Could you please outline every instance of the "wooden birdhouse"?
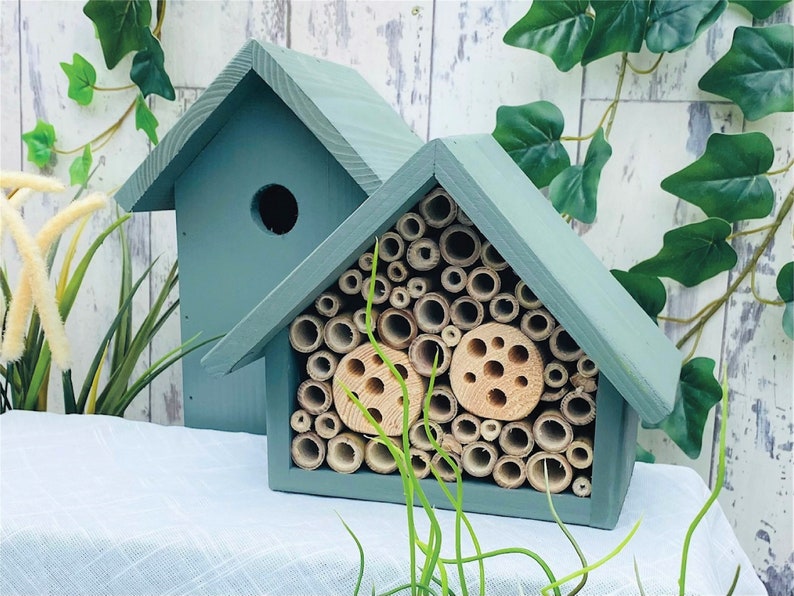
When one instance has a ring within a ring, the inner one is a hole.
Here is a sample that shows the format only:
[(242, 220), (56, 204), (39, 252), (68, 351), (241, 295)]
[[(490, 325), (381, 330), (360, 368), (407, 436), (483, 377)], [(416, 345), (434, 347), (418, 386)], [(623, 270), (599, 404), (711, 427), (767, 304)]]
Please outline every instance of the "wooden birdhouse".
[[(371, 437), (376, 433), (341, 388), (340, 380), (354, 392), (390, 436), (401, 434), (403, 400), (398, 385), (362, 333), (363, 311), (371, 274), (373, 241), (378, 236), (380, 256), (375, 281), (376, 336), (408, 385), (413, 466), (421, 477), (434, 465), (442, 475), (450, 470), (433, 454), (423, 429), (416, 428), (434, 354), (439, 353), (437, 384), (429, 403), (431, 430), (464, 469), (465, 510), (549, 520), (543, 472), (545, 461), (558, 512), (568, 522), (607, 528), (615, 526), (634, 465), (637, 415), (653, 423), (672, 411), (680, 366), (679, 353), (490, 136), (471, 136), (432, 141), (422, 148), (291, 273), (202, 360), (212, 374), (226, 373), (264, 357), (268, 426), (269, 483), (272, 489), (395, 502), (403, 501), (402, 485), (389, 456)], [(422, 481), (435, 506), (450, 507), (432, 476)]]
[[(130, 211), (175, 210), (178, 240), (181, 329), (183, 341), (200, 332), (204, 338), (227, 332), (420, 147), (421, 142), (390, 107), (354, 70), (271, 45), (250, 40), (171, 130), (115, 196), (121, 206)], [(222, 379), (210, 378), (199, 365), (206, 348), (188, 355), (182, 362), (185, 425), (257, 433), (265, 432), (265, 403), (262, 385), (263, 362)]]

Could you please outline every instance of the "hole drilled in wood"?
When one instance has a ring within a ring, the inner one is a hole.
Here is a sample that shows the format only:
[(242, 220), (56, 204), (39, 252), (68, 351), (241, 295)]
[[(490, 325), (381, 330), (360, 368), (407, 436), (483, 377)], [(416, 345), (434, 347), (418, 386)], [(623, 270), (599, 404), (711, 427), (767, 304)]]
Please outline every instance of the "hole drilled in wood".
[(383, 419), (382, 413), (376, 408), (368, 408), (368, 412), (377, 423), (381, 423)]
[(383, 393), (385, 387), (383, 382), (380, 378), (376, 377), (372, 377), (366, 382), (365, 389), (369, 392), (374, 395), (378, 395)]
[(365, 372), (365, 367), (364, 363), (360, 360), (356, 358), (353, 358), (347, 361), (347, 369), (350, 374), (356, 376), (362, 376)]
[(394, 367), (402, 378), (405, 380), (408, 378), (408, 369), (404, 366), (402, 364), (396, 363)]
[(498, 361), (494, 360), (490, 360), (485, 363), (483, 369), (484, 373), (487, 377), (497, 379), (502, 377), (504, 373), (504, 366)]
[(298, 204), (296, 198), (286, 187), (276, 184), (271, 184), (261, 188), (254, 194), (251, 207), (252, 213), (264, 227), (268, 231), (277, 235), (284, 235), (291, 231), (296, 224), (298, 217)]
[(476, 376), (474, 373), (468, 372), (464, 374), (464, 381), (468, 383), (472, 383), (476, 382)]
[(492, 338), (491, 342), (491, 346), (495, 349), (501, 349), (503, 348), (505, 344), (504, 339), (498, 336), (496, 336)]
[(513, 345), (508, 351), (508, 359), (514, 364), (521, 364), (526, 363), (529, 359), (529, 353), (526, 347), (521, 345)]
[(484, 341), (478, 338), (475, 338), (468, 342), (467, 350), (470, 355), (474, 357), (483, 357), (486, 353), (487, 349), (486, 345)]
[(515, 382), (516, 386), (523, 388), (528, 386), (528, 379), (524, 376), (520, 375), (515, 378)]
[(497, 407), (503, 407), (507, 402), (507, 397), (505, 393), (500, 389), (496, 388), (492, 388), (488, 393), (486, 399), (488, 403), (492, 406)]

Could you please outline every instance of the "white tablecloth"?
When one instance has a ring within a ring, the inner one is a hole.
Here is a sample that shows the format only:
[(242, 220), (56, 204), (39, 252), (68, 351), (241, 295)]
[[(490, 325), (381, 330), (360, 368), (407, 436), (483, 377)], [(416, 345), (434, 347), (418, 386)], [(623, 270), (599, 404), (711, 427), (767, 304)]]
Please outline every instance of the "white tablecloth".
[[(362, 593), (370, 594), (373, 582), (379, 592), (398, 586), (408, 578), (408, 556), (404, 506), (280, 493), (267, 489), (266, 437), (245, 434), (160, 426), (101, 416), (69, 416), (11, 411), (0, 418), (0, 595), (176, 594), (327, 595), (352, 593), (358, 570), (358, 551), (337, 517), (337, 513), (354, 529), (366, 549), (367, 557)], [(619, 524), (613, 532), (570, 526), (590, 562), (611, 551), (641, 515), (642, 527), (621, 555), (592, 573), (583, 594), (637, 594), (632, 557), (637, 559), (646, 594), (676, 594), (681, 545), (688, 524), (707, 497), (707, 488), (694, 472), (683, 467), (637, 464)], [(725, 594), (738, 563), (743, 568), (736, 594), (766, 594), (719, 507), (709, 512), (694, 536), (689, 561), (688, 594)], [(545, 558), (558, 578), (578, 568), (578, 559), (554, 523), (472, 514), (471, 518), (484, 550), (513, 546), (529, 547)], [(547, 581), (531, 560), (513, 555), (487, 561), (488, 595), (536, 594)], [(452, 554), (453, 514), (440, 510), (438, 515), (449, 536), (443, 552)], [(469, 565), (473, 581), (477, 566)]]

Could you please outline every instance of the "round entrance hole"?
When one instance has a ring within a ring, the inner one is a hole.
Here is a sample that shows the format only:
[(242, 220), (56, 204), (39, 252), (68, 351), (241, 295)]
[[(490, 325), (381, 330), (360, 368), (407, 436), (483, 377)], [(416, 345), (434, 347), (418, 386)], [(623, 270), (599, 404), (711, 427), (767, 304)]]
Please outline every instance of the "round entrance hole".
[(277, 235), (283, 235), (291, 231), (297, 222), (298, 214), (298, 204), (293, 194), (286, 187), (276, 184), (270, 184), (262, 187), (254, 194), (251, 207), (252, 215), (257, 223), (262, 225), (268, 231)]

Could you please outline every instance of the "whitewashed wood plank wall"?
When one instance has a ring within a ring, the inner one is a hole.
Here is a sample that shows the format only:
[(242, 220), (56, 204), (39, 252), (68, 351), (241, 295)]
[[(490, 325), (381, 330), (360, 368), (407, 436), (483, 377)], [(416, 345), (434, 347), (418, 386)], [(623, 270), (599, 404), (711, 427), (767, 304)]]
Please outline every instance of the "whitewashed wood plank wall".
[[(470, 2), (453, 0), (385, 1), (258, 0), (212, 1), (169, 0), (162, 38), (169, 72), (177, 92), (177, 101), (149, 100), (164, 134), (250, 36), (355, 67), (422, 138), (492, 130), (497, 106), (545, 99), (558, 103), (566, 117), (566, 135), (591, 130), (613, 95), (618, 62), (610, 59), (567, 74), (558, 73), (548, 58), (505, 46), (500, 37), (530, 7), (527, 1)], [(615, 151), (602, 176), (598, 221), (578, 231), (608, 267), (626, 268), (658, 251), (665, 230), (700, 218), (699, 211), (660, 190), (660, 180), (698, 157), (710, 133), (761, 130), (774, 139), (777, 168), (791, 159), (792, 115), (775, 115), (754, 123), (745, 122), (738, 107), (697, 90), (696, 80), (729, 46), (734, 27), (752, 23), (748, 14), (732, 5), (717, 24), (689, 50), (665, 57), (660, 69), (648, 77), (628, 75), (610, 142)], [(792, 431), (792, 345), (780, 329), (781, 308), (759, 306), (745, 285), (706, 329), (698, 352), (728, 366), (730, 389), (728, 473), (720, 501), (771, 595), (794, 590), (792, 495)], [(37, 117), (55, 124), (61, 148), (79, 145), (114, 121), (134, 96), (134, 91), (98, 95), (92, 107), (80, 108), (67, 98), (67, 81), (58, 64), (78, 52), (101, 66), (101, 52), (79, 1), (0, 0), (1, 169), (35, 169), (26, 161), (19, 134), (34, 127)], [(80, 379), (115, 308), (120, 256), (118, 246), (110, 241), (97, 257), (67, 328), (78, 355), (74, 376)], [(135, 305), (139, 318), (156, 294), (175, 255), (176, 240), (172, 213), (136, 214), (130, 232), (136, 271), (141, 272), (152, 258), (162, 254), (149, 287)], [(152, 148), (129, 121), (102, 152), (106, 161), (94, 180), (95, 188), (110, 190), (121, 184)], [(182, 424), (180, 369), (176, 366), (135, 401), (127, 417), (167, 424)], [(701, 458), (692, 463), (658, 433), (642, 431), (640, 440), (664, 462), (694, 466), (709, 484), (716, 474), (714, 416), (707, 424)], [(774, 274), (792, 255), (790, 218), (759, 264), (757, 282), (761, 295), (775, 296)], [(671, 285), (667, 314), (685, 317), (722, 292), (732, 279), (724, 273), (693, 293)], [(67, 198), (32, 201), (24, 214), (33, 227), (46, 219)], [(154, 358), (179, 341), (176, 317), (146, 357)], [(749, 258), (757, 239), (740, 237), (733, 241), (742, 262)], [(13, 280), (19, 268), (12, 245), (3, 245), (3, 259)], [(85, 237), (90, 238), (112, 221), (114, 213), (97, 215)], [(100, 86), (122, 85), (124, 76), (99, 71)], [(779, 197), (792, 188), (793, 174), (773, 179)], [(70, 159), (61, 159), (52, 172), (66, 180)], [(791, 22), (788, 8), (772, 20)], [(54, 394), (49, 408), (57, 412), (60, 399)], [(664, 330), (674, 339), (680, 332), (673, 325)], [(636, 62), (650, 64), (651, 57), (640, 55)], [(116, 70), (128, 72), (129, 58)]]

